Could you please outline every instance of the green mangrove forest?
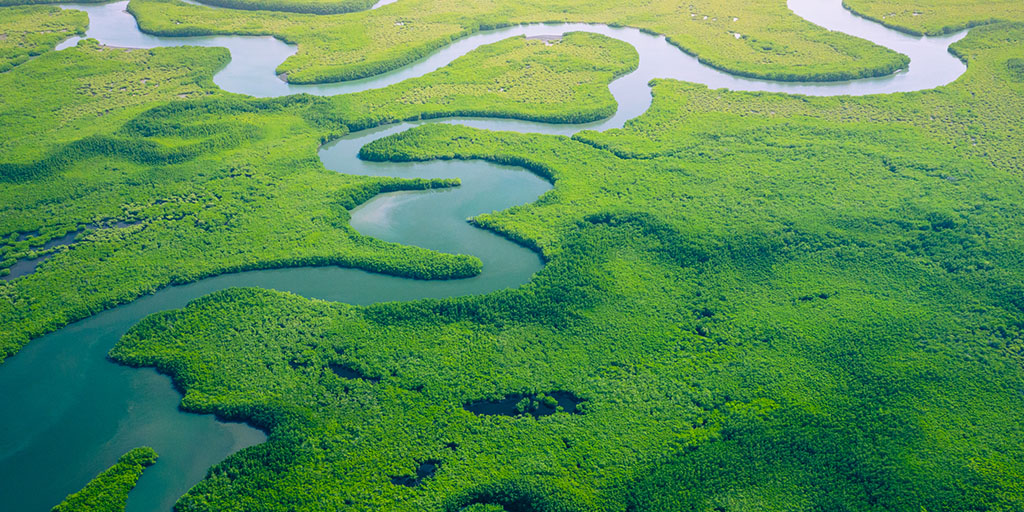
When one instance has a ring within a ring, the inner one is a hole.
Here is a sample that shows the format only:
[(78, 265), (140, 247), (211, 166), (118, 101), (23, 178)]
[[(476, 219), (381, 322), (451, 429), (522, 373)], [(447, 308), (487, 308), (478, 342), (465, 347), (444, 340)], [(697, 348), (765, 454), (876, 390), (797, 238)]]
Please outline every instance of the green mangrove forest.
[(67, 497), (63, 502), (53, 508), (53, 512), (74, 512), (83, 511), (106, 512), (124, 511), (128, 495), (146, 468), (154, 464), (159, 456), (151, 447), (141, 447), (132, 450), (121, 457), (116, 464), (98, 476), (80, 491)]
[[(705, 511), (1024, 511), (1024, 7), (1013, 0), (789, 0), (511, 1), (396, 0), (140, 0), (89, 7), (0, 0), (0, 396), (0, 433), (0, 510), (347, 511), (584, 512)], [(96, 388), (140, 407), (163, 407), (256, 433), (195, 468), (193, 448), (168, 441), (162, 429), (80, 398), (97, 416), (76, 417), (58, 395), (78, 391), (93, 366), (107, 369)], [(364, 88), (347, 94), (258, 97), (234, 92), (233, 55), (211, 37), (238, 36), (241, 45), (271, 37), (294, 51), (260, 79), (300, 84), (351, 82)], [(611, 32), (574, 25), (470, 47), (427, 72), (395, 82), (376, 82), (492, 29), (544, 22), (602, 24)], [(881, 93), (866, 89), (930, 74), (944, 59), (967, 69), (940, 86)], [(824, 4), (844, 24), (866, 23), (883, 35), (873, 41), (814, 24), (796, 12)], [(474, 235), (536, 254), (539, 265), (502, 269)], [(101, 28), (116, 19), (132, 21), (153, 47), (108, 45)], [(665, 48), (693, 59), (702, 71), (688, 78), (666, 73)], [(935, 46), (936, 59), (911, 58), (885, 44), (885, 40)], [(793, 93), (784, 88), (847, 81), (852, 92)], [(751, 82), (748, 90), (707, 86), (722, 72)], [(518, 185), (538, 191), (529, 202), (502, 195)], [(619, 28), (639, 29), (651, 41), (616, 37)], [(117, 443), (127, 429), (153, 447)], [(75, 345), (99, 347), (87, 366)], [(158, 402), (156, 387), (174, 390), (172, 402)], [(40, 428), (18, 428), (23, 415)]]

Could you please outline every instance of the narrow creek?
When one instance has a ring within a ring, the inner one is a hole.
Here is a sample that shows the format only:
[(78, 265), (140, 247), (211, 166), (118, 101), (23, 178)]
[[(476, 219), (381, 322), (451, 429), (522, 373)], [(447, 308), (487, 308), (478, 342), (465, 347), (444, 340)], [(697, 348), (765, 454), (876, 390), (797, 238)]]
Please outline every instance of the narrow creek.
[[(243, 424), (218, 422), (212, 416), (182, 413), (177, 407), (181, 397), (167, 378), (150, 369), (132, 369), (108, 362), (106, 353), (132, 325), (151, 313), (185, 306), (192, 299), (229, 287), (254, 286), (292, 292), (308, 297), (359, 304), (486, 293), (523, 284), (543, 266), (540, 257), (532, 251), (465, 223), (467, 217), (534, 201), (552, 186), (525, 170), (482, 162), (371, 163), (357, 159), (358, 149), (370, 141), (409, 129), (421, 122), (392, 125), (355, 133), (324, 146), (319, 155), (327, 168), (341, 172), (377, 176), (461, 178), (462, 187), (445, 190), (381, 194), (352, 211), (352, 225), (367, 236), (452, 253), (473, 254), (484, 262), (482, 274), (466, 280), (418, 281), (336, 267), (298, 268), (228, 274), (166, 289), (76, 323), (34, 341), (0, 368), (0, 510), (47, 510), (108, 466), (129, 449), (143, 445), (153, 446), (161, 456), (158, 463), (147, 470), (129, 497), (128, 511), (169, 510), (177, 498), (205, 476), (207, 468), (238, 450), (264, 441), (264, 434)], [(947, 51), (948, 45), (963, 37), (967, 31), (934, 39), (909, 36), (855, 16), (842, 8), (840, 0), (789, 0), (789, 7), (798, 15), (824, 27), (859, 36), (912, 57), (909, 69), (881, 78), (825, 83), (774, 82), (737, 77), (704, 65), (659, 37), (634, 29), (575, 23), (522, 25), (478, 33), (455, 42), (412, 65), (368, 79), (333, 84), (295, 85), (278, 80), (274, 69), (297, 49), (271, 37), (231, 36), (168, 38), (141, 33), (125, 2), (105, 4), (64, 4), (60, 7), (87, 11), (91, 20), (86, 36), (111, 46), (144, 47), (191, 45), (228, 47), (232, 62), (215, 76), (214, 82), (224, 90), (257, 96), (277, 96), (299, 93), (334, 95), (383, 87), (439, 69), (479, 46), (514, 36), (558, 35), (573, 31), (596, 32), (631, 43), (641, 55), (639, 68), (609, 85), (620, 107), (613, 117), (584, 125), (558, 125), (502, 119), (449, 119), (424, 122), (454, 122), (487, 129), (570, 135), (582, 129), (602, 130), (619, 127), (648, 109), (651, 99), (648, 81), (653, 78), (674, 78), (721, 88), (817, 95), (873, 94), (930, 89), (953, 81), (967, 69)], [(57, 50), (77, 44), (77, 37), (59, 44)], [(384, 0), (373, 7), (385, 9), (390, 2)]]

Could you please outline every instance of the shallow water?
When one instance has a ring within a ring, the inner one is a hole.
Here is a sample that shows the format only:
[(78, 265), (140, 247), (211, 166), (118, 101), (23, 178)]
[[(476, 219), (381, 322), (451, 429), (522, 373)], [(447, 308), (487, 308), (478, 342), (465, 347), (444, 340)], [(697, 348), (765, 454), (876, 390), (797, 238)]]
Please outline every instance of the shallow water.
[[(62, 246), (70, 245), (75, 242), (76, 238), (87, 229), (100, 229), (119, 228), (126, 227), (135, 223), (126, 223), (122, 221), (117, 221), (113, 225), (107, 226), (99, 226), (94, 224), (90, 224), (83, 228), (68, 233), (61, 237), (49, 240), (39, 247), (40, 250), (47, 250)], [(11, 280), (29, 274), (34, 273), (39, 264), (54, 256), (57, 253), (50, 253), (28, 259), (24, 259), (17, 261), (13, 266), (9, 267), (10, 273), (4, 276), (0, 276), (0, 280)], [(28, 235), (19, 235), (18, 241), (26, 240)], [(34, 232), (33, 237), (39, 234)]]
[[(556, 413), (579, 414), (578, 405), (585, 402), (570, 392), (560, 391), (555, 391), (546, 394), (555, 399), (555, 404), (551, 405), (539, 400), (537, 395), (531, 395), (519, 393), (508, 395), (498, 400), (484, 400), (472, 402), (463, 405), (464, 409), (475, 414), (484, 415), (518, 416), (528, 414), (536, 417), (552, 415)], [(524, 399), (529, 399), (529, 404), (520, 409), (520, 405)]]
[[(551, 187), (547, 182), (521, 169), (480, 162), (370, 163), (355, 158), (359, 148), (370, 141), (424, 123), (405, 123), (352, 134), (321, 148), (324, 166), (341, 172), (381, 176), (461, 178), (463, 185), (454, 189), (381, 194), (352, 211), (352, 225), (366, 235), (446, 252), (474, 254), (484, 262), (483, 274), (467, 280), (419, 281), (332, 267), (287, 269), (229, 274), (163, 290), (72, 325), (34, 341), (0, 368), (0, 510), (48, 510), (67, 494), (76, 491), (130, 448), (152, 445), (162, 457), (145, 472), (129, 499), (129, 511), (166, 510), (205, 474), (207, 468), (241, 448), (264, 441), (264, 434), (244, 425), (218, 422), (208, 415), (185, 414), (176, 409), (181, 397), (167, 378), (150, 369), (134, 369), (112, 364), (104, 357), (120, 336), (139, 320), (152, 313), (184, 306), (190, 300), (227, 287), (254, 286), (289, 291), (310, 297), (361, 304), (383, 301), (479, 294), (523, 284), (543, 265), (538, 254), (466, 223), (466, 217), (533, 201)], [(582, 24), (531, 24), (475, 34), (456, 42), (415, 64), (369, 79), (335, 84), (293, 85), (277, 79), (274, 69), (296, 49), (272, 37), (230, 36), (167, 38), (142, 34), (122, 2), (102, 5), (61, 5), (90, 13), (87, 35), (113, 46), (144, 47), (188, 45), (229, 47), (232, 62), (215, 76), (215, 83), (229, 91), (260, 96), (277, 96), (302, 92), (323, 95), (348, 93), (386, 86), (436, 70), (481, 45), (518, 35), (554, 35), (580, 30), (602, 33), (631, 43), (640, 52), (640, 68), (609, 85), (620, 107), (613, 117), (584, 125), (557, 125), (501, 119), (450, 119), (429, 122), (456, 122), (485, 129), (568, 134), (584, 129), (609, 130), (644, 112), (651, 103), (648, 81), (654, 77), (674, 78), (737, 90), (757, 90), (819, 95), (886, 93), (927, 89), (946, 84), (962, 74), (966, 67), (945, 49), (965, 33), (937, 38), (915, 38), (859, 18), (842, 9), (839, 1), (790, 0), (790, 9), (814, 23), (863, 37), (911, 56), (910, 69), (889, 77), (833, 83), (789, 83), (739, 78), (703, 65), (659, 37), (631, 29)], [(58, 49), (76, 45), (78, 37), (59, 44)]]

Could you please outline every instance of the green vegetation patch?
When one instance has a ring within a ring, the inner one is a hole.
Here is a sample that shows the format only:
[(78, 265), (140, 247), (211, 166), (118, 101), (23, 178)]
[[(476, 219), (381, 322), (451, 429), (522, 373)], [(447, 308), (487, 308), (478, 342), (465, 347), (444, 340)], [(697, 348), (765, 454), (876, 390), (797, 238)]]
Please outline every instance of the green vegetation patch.
[(606, 85), (613, 80), (635, 69), (640, 61), (636, 51), (630, 44), (593, 33), (580, 32), (567, 34), (563, 38), (550, 43), (518, 37), (483, 46), (446, 67), (421, 77), (407, 80), (386, 88), (331, 98), (352, 131), (402, 120), (458, 116), (477, 116), (521, 119), (560, 123), (578, 123), (598, 120), (613, 115), (617, 106)]
[(746, 0), (724, 4), (710, 0), (692, 1), (657, 0), (639, 3), (625, 3), (618, 1), (547, 0), (467, 2), (455, 0), (403, 0), (380, 9), (336, 16), (214, 10), (170, 0), (133, 0), (128, 6), (145, 32), (172, 36), (223, 34), (272, 35), (299, 45), (300, 50), (277, 68), (296, 84), (349, 80), (371, 76), (415, 62), (457, 39), (482, 30), (529, 22), (583, 22), (630, 26), (667, 36), (669, 41), (713, 66), (741, 75), (784, 80), (834, 80), (884, 75), (906, 67), (906, 57), (866, 41), (818, 27), (794, 15), (783, 3), (772, 0)]
[(52, 50), (56, 44), (71, 36), (84, 34), (88, 21), (87, 14), (78, 11), (64, 10), (55, 7), (0, 7), (0, 73), (4, 73), (33, 57)]
[(1018, 81), (1024, 81), (1024, 59), (1020, 58), (1014, 58), (1007, 61), (1007, 68), (1012, 78)]
[(158, 457), (157, 453), (150, 447), (140, 447), (132, 450), (121, 457), (116, 464), (99, 475), (90, 482), (80, 491), (70, 495), (60, 504), (53, 508), (53, 512), (120, 512), (124, 510), (129, 493), (134, 487), (145, 469), (155, 463)]
[(977, 25), (1001, 21), (1024, 21), (1024, 3), (1017, 0), (915, 0), (911, 2), (892, 0), (843, 0), (843, 5), (857, 14), (876, 21), (892, 28), (914, 34), (941, 35)]

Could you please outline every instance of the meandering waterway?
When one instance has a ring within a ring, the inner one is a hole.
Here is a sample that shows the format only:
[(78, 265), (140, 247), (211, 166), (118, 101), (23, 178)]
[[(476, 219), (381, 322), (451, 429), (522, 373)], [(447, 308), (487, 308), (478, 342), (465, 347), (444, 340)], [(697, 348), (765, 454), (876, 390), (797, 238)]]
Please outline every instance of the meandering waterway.
[[(169, 510), (176, 499), (204, 476), (207, 468), (238, 450), (263, 441), (263, 433), (241, 424), (221, 423), (210, 416), (182, 413), (177, 407), (181, 397), (167, 378), (150, 369), (133, 369), (110, 363), (105, 355), (122, 334), (148, 314), (185, 306), (189, 300), (229, 287), (254, 286), (294, 292), (305, 296), (356, 304), (483, 293), (524, 284), (543, 265), (538, 254), (466, 223), (466, 217), (533, 201), (551, 187), (546, 181), (521, 169), (480, 162), (369, 163), (357, 159), (358, 149), (368, 142), (423, 123), (403, 123), (356, 133), (324, 146), (320, 155), (326, 167), (340, 172), (380, 176), (461, 178), (463, 186), (446, 190), (390, 193), (376, 197), (352, 211), (352, 225), (366, 235), (446, 252), (472, 254), (484, 261), (482, 274), (466, 280), (420, 281), (333, 267), (284, 269), (223, 275), (187, 285), (171, 287), (71, 325), (32, 342), (0, 368), (0, 510), (48, 510), (70, 492), (74, 492), (132, 447), (151, 445), (162, 455), (158, 463), (146, 471), (129, 498), (129, 511)], [(583, 125), (557, 125), (501, 119), (451, 119), (430, 122), (455, 122), (488, 129), (559, 134), (615, 128), (646, 111), (651, 101), (648, 81), (653, 78), (672, 78), (705, 84), (710, 87), (817, 95), (874, 94), (930, 89), (954, 81), (967, 68), (946, 49), (967, 32), (932, 39), (909, 36), (855, 16), (842, 8), (840, 0), (789, 0), (789, 7), (798, 15), (824, 27), (862, 37), (912, 57), (909, 68), (888, 77), (829, 83), (775, 82), (737, 77), (704, 65), (660, 37), (634, 29), (585, 24), (531, 24), (478, 33), (455, 42), (412, 65), (368, 79), (334, 84), (293, 85), (276, 78), (274, 69), (297, 49), (271, 37), (230, 36), (170, 38), (142, 34), (123, 2), (104, 4), (65, 4), (61, 7), (86, 11), (91, 19), (86, 36), (111, 46), (146, 47), (189, 45), (227, 47), (233, 56), (229, 65), (215, 76), (214, 82), (225, 90), (257, 96), (277, 96), (299, 93), (334, 95), (383, 87), (436, 70), (479, 46), (514, 36), (558, 35), (573, 31), (596, 32), (631, 43), (641, 55), (638, 69), (609, 85), (620, 107), (614, 117)], [(77, 44), (78, 37), (59, 44), (57, 50)], [(388, 8), (384, 0), (373, 7)]]

